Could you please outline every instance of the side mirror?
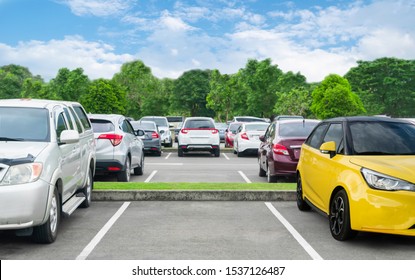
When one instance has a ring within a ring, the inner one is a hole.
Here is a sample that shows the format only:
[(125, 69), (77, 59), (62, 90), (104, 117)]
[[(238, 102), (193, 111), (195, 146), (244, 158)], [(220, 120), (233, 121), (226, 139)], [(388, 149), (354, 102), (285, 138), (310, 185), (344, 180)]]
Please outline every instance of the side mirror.
[(333, 141), (323, 143), (320, 147), (320, 152), (324, 154), (330, 154), (330, 156), (331, 158), (335, 156), (336, 154), (336, 143)]
[(60, 135), (60, 144), (71, 144), (79, 142), (80, 137), (78, 131), (72, 130), (63, 130)]
[(135, 132), (136, 136), (141, 137), (139, 138), (143, 138), (144, 135), (145, 137), (145, 131), (140, 129), (137, 129)]
[(261, 135), (259, 138), (259, 139), (261, 142), (265, 142), (265, 135)]
[(161, 133), (159, 134), (164, 134), (165, 131), (163, 130), (158, 131)]

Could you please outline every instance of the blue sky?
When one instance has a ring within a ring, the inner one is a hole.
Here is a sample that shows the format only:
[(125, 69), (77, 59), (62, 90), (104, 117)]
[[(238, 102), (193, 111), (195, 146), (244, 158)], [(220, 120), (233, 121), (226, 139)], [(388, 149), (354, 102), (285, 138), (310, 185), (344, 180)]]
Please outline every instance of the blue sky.
[(0, 65), (16, 64), (28, 67), (32, 74), (41, 76), (47, 81), (56, 76), (58, 69), (65, 67), (73, 69), (81, 66), (91, 79), (110, 78), (118, 71), (123, 63), (139, 59), (152, 69), (153, 74), (160, 78), (177, 78), (185, 71), (193, 69), (219, 69), (220, 73), (232, 74), (244, 67), (248, 59), (261, 59), (269, 58), (285, 72), (289, 71), (298, 72), (306, 76), (308, 82), (322, 81), (330, 73), (343, 75), (360, 60), (372, 60), (382, 57), (395, 57), (405, 59), (415, 59), (415, 0), (364, 0), (360, 1), (324, 0), (313, 1), (231, 0), (146, 0), (0, 0)]

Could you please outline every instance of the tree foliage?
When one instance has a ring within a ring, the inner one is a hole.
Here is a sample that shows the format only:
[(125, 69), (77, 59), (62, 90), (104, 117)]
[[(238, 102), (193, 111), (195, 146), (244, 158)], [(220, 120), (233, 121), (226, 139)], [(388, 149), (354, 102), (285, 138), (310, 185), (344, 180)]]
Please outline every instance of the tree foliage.
[(77, 68), (71, 71), (67, 68), (61, 68), (58, 72), (57, 76), (49, 82), (48, 89), (50, 95), (54, 95), (57, 99), (61, 100), (74, 101), (79, 101), (83, 95), (88, 92), (89, 84), (90, 82), (88, 76), (85, 75), (82, 68)]
[(351, 91), (351, 87), (347, 79), (335, 74), (331, 74), (325, 78), (321, 84), (315, 88), (312, 94), (313, 99), (311, 107), (312, 112), (319, 118), (323, 119), (341, 116), (348, 116), (359, 115), (365, 113), (365, 110), (359, 97)]
[(26, 79), (34, 78), (30, 71), (25, 67), (20, 66), (12, 64), (0, 67), (0, 99), (20, 98), (24, 83)]
[(358, 66), (350, 69), (345, 76), (349, 81), (353, 89), (360, 97), (369, 114), (384, 114), (396, 117), (409, 117), (415, 115), (415, 60), (407, 60), (392, 58), (381, 58), (374, 61), (358, 61)]

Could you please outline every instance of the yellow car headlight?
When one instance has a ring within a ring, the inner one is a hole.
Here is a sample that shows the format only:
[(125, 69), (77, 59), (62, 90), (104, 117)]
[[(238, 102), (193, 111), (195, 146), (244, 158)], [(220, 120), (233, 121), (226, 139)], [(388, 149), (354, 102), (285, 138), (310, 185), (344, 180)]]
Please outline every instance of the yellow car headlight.
[(33, 182), (37, 180), (40, 176), (42, 172), (43, 167), (41, 163), (29, 163), (25, 164), (14, 165), (10, 166), (2, 181), (1, 180), (0, 185), (8, 185), (21, 184)]
[(369, 187), (376, 189), (390, 191), (404, 190), (411, 191), (415, 191), (415, 185), (409, 182), (380, 173), (364, 168), (363, 167), (361, 171)]

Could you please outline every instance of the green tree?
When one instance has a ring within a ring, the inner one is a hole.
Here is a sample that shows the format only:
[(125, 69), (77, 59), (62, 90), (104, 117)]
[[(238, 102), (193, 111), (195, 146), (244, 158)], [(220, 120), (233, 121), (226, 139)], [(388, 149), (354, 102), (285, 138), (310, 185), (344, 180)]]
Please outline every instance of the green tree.
[(279, 98), (274, 108), (274, 113), (277, 115), (300, 115), (304, 117), (311, 117), (312, 115), (310, 108), (313, 100), (311, 93), (309, 90), (303, 87), (297, 87), (299, 88), (294, 88), (288, 92), (284, 92), (279, 94)]
[(4, 66), (0, 67), (0, 99), (20, 98), (23, 86), (25, 80), (29, 78), (33, 78), (33, 76), (30, 72), (26, 67), (19, 66), (17, 65), (11, 64)]
[(414, 104), (415, 100), (415, 60), (406, 60), (394, 58), (381, 58), (374, 61), (358, 61), (358, 66), (350, 69), (345, 76), (349, 81), (352, 87), (353, 91), (359, 95), (365, 107), (370, 115), (377, 114), (384, 114), (396, 117), (411, 117), (415, 116), (415, 108)]
[(282, 72), (277, 65), (272, 65), (270, 59), (266, 59), (262, 61), (258, 61), (251, 58), (244, 69), (241, 69), (239, 75), (241, 84), (246, 92), (246, 114), (261, 117), (269, 117), (273, 114), (273, 110), (277, 99), (277, 83), (278, 79), (282, 74)]
[(89, 86), (90, 81), (88, 77), (83, 72), (83, 68), (77, 68), (71, 71), (67, 68), (61, 68), (58, 72), (56, 77), (49, 82), (47, 91), (52, 92), (56, 99), (70, 101), (79, 101), (83, 95), (87, 93)]
[(146, 107), (150, 104), (154, 104), (151, 99), (157, 99), (159, 97), (159, 92), (160, 88), (158, 79), (153, 76), (150, 68), (145, 65), (142, 61), (138, 60), (137, 61), (129, 62), (122, 65), (120, 73), (114, 74), (113, 81), (124, 87), (127, 94), (127, 106), (126, 115), (133, 117), (137, 119), (144, 114), (148, 114), (150, 110)]
[(43, 81), (36, 78), (29, 78), (24, 81), (21, 94), (21, 97), (25, 98), (44, 99), (49, 99), (53, 100), (57, 98), (56, 97), (52, 92), (48, 90), (48, 86)]
[(176, 80), (172, 97), (171, 98), (172, 107), (185, 116), (207, 116), (214, 117), (214, 112), (206, 107), (207, 103), (206, 99), (208, 94), (210, 91), (210, 82), (211, 70), (192, 70), (184, 73)]
[(216, 117), (220, 122), (227, 122), (232, 112), (233, 106), (234, 96), (232, 88), (232, 80), (230, 75), (223, 75), (217, 70), (213, 70), (211, 75), (210, 84), (210, 91), (207, 97), (207, 107), (215, 111)]
[(92, 81), (87, 94), (83, 95), (80, 100), (81, 104), (84, 106), (85, 110), (89, 113), (114, 114), (120, 114), (124, 115), (126, 111), (127, 102), (126, 97), (126, 92), (122, 87), (110, 80), (102, 79)]
[(316, 87), (312, 93), (313, 100), (311, 110), (318, 119), (323, 119), (341, 116), (348, 116), (359, 115), (366, 112), (360, 99), (356, 94), (351, 91), (351, 87), (347, 79), (335, 74), (328, 75), (320, 85)]

